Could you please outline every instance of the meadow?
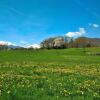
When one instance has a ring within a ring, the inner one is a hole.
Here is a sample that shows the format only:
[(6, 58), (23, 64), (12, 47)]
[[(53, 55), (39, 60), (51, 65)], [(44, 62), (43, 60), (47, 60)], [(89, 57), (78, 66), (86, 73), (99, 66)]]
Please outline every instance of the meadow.
[(72, 48), (68, 49), (64, 49), (58, 50), (60, 49), (52, 50), (16, 50), (4, 51), (0, 51), (0, 100), (100, 100), (100, 55), (96, 55), (94, 54), (100, 52), (100, 48), (86, 48), (86, 52), (81, 48)]

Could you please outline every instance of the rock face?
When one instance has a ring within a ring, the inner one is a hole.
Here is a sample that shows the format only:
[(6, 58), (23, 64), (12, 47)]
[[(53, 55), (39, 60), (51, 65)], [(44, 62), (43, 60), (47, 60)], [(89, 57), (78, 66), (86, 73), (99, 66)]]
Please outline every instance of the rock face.
[(64, 45), (64, 39), (60, 37), (55, 39), (54, 40), (54, 47), (62, 47), (60, 46)]

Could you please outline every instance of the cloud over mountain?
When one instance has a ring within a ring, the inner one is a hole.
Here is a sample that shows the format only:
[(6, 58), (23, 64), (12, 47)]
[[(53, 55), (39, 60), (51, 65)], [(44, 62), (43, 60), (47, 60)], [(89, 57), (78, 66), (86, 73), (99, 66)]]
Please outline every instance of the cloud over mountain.
[[(5, 45), (9, 47), (10, 48), (22, 48), (20, 47), (25, 48), (30, 48), (39, 49), (40, 47), (40, 45), (38, 44), (30, 44), (22, 46), (19, 46), (11, 42), (5, 41), (0, 41), (0, 45), (2, 46)], [(21, 41), (23, 43), (26, 41)]]
[(11, 42), (5, 41), (0, 41), (0, 45), (9, 45), (7, 46), (12, 45), (17, 45)]
[(34, 45), (30, 45), (25, 48), (30, 48), (39, 49), (40, 47), (40, 45), (38, 44), (32, 44)]

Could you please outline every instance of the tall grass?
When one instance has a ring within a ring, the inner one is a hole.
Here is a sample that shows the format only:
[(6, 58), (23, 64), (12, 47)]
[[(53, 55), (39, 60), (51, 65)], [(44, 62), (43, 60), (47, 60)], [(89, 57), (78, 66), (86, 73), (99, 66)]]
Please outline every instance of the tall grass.
[[(66, 49), (64, 50), (48, 50), (30, 51), (24, 50), (26, 51), (4, 51), (0, 52), (0, 100), (99, 100), (100, 98), (100, 56), (93, 56), (86, 54), (81, 50), (83, 49)], [(91, 49), (86, 48), (87, 52), (98, 52), (100, 49), (98, 48), (89, 48)]]

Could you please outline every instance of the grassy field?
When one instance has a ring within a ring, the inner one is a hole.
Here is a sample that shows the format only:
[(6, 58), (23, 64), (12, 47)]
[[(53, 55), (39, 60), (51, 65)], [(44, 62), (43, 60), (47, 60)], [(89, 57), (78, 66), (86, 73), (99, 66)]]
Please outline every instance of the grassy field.
[(54, 50), (26, 50), (20, 51), (22, 50), (10, 51), (0, 51), (0, 100), (100, 100), (100, 56), (98, 55), (91, 55), (89, 54), (94, 54), (98, 52), (100, 52), (100, 48), (87, 48), (85, 53), (84, 50), (80, 48), (81, 49), (74, 49)]

